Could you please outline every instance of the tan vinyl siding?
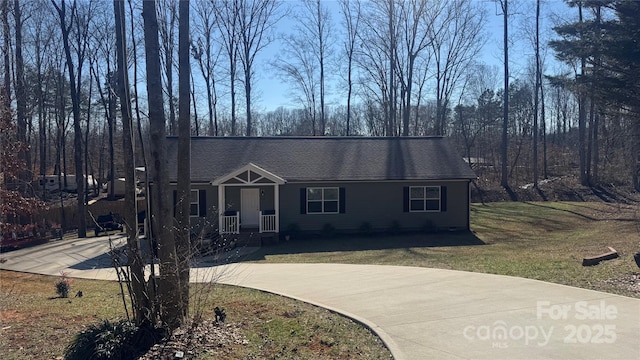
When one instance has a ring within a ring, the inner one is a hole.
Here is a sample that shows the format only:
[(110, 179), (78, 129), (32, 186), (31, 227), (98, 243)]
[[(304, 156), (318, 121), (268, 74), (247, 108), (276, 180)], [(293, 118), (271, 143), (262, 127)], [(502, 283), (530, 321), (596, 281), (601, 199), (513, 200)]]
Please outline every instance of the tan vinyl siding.
[[(320, 231), (327, 223), (336, 229), (344, 231), (356, 231), (367, 222), (375, 230), (388, 230), (396, 223), (404, 230), (419, 230), (430, 224), (440, 229), (457, 228), (468, 229), (468, 181), (463, 181), (403, 182), (369, 182), (347, 183), (310, 183), (286, 184), (280, 188), (281, 207), (281, 229), (287, 229), (291, 224), (295, 224), (303, 231)], [(333, 214), (300, 214), (300, 189), (307, 187), (337, 187), (345, 189), (345, 213)], [(447, 212), (404, 212), (404, 206), (405, 186), (447, 186)]]

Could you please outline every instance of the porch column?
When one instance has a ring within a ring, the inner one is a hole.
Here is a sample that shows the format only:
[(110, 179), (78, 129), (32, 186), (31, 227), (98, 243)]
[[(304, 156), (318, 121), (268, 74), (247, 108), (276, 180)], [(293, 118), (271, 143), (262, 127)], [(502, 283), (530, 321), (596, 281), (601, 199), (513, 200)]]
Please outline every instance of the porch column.
[(224, 185), (220, 184), (218, 186), (218, 209), (219, 233), (221, 234), (223, 230), (223, 219), (222, 221), (224, 214), (224, 205), (225, 201), (224, 196), (225, 196)]
[(275, 184), (274, 187), (274, 198), (275, 196), (274, 203), (274, 208), (276, 216), (275, 223), (275, 232), (279, 234), (279, 225), (280, 219), (279, 221), (280, 216), (279, 211), (279, 184)]

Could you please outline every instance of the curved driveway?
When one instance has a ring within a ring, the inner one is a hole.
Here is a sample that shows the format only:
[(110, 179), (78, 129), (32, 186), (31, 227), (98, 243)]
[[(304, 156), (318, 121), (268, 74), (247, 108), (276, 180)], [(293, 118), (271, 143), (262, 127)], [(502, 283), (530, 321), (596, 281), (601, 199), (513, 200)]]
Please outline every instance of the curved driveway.
[[(195, 267), (192, 272), (192, 281), (211, 281), (254, 288), (295, 298), (345, 314), (365, 324), (378, 334), (391, 350), (396, 359), (640, 359), (640, 300), (599, 292), (526, 279), (494, 275), (425, 268), (364, 265), (324, 264), (264, 264), (240, 263), (231, 265)], [(115, 279), (104, 252), (109, 249), (103, 236), (99, 238), (61, 241), (2, 254), (1, 269), (56, 275), (63, 271), (69, 272), (70, 276), (94, 279)]]

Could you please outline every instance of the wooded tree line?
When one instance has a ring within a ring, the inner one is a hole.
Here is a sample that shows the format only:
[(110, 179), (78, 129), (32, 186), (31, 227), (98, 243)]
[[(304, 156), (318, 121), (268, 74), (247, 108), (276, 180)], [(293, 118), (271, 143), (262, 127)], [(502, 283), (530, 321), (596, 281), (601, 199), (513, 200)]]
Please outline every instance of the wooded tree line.
[[(502, 65), (489, 65), (479, 60), (480, 51), (487, 46), (489, 13), (477, 2), (464, 0), (350, 1), (329, 2), (310, 0), (295, 2), (232, 0), (192, 0), (190, 24), (190, 125), (192, 135), (234, 136), (243, 135), (333, 135), (398, 136), (451, 135), (464, 156), (477, 162), (482, 176), (501, 176), (503, 162), (511, 185), (531, 183), (550, 176), (577, 174), (585, 185), (603, 182), (629, 183), (629, 168), (636, 169), (634, 133), (634, 81), (615, 78), (636, 73), (632, 59), (623, 64), (612, 56), (633, 57), (638, 45), (622, 39), (633, 39), (638, 26), (618, 10), (638, 6), (632, 1), (568, 1), (572, 15), (561, 20), (540, 16), (540, 8), (549, 4), (535, 0), (523, 4), (496, 0), (497, 15), (507, 6), (509, 45), (517, 43), (531, 51), (510, 54), (522, 65), (508, 77), (508, 107), (505, 103)], [(110, 3), (99, 1), (57, 1), (3, 0), (0, 7), (3, 29), (3, 88), (14, 112), (17, 139), (30, 146), (19, 154), (25, 163), (24, 180), (35, 179), (38, 175), (83, 172), (105, 181), (124, 175), (122, 118), (117, 111), (120, 101), (116, 88), (116, 33)], [(141, 3), (125, 1), (125, 32), (136, 152), (135, 165), (144, 166), (143, 148), (149, 148), (149, 102), (141, 88), (146, 82)], [(177, 57), (178, 1), (160, 0), (155, 7), (158, 19), (161, 72), (167, 134), (178, 135)], [(255, 83), (267, 72), (288, 84), (293, 107), (264, 110)], [(557, 26), (557, 32), (541, 32), (539, 23)], [(507, 160), (503, 161), (499, 148), (506, 142)], [(275, 56), (266, 56), (268, 48), (277, 50)], [(500, 137), (506, 127), (506, 141)]]

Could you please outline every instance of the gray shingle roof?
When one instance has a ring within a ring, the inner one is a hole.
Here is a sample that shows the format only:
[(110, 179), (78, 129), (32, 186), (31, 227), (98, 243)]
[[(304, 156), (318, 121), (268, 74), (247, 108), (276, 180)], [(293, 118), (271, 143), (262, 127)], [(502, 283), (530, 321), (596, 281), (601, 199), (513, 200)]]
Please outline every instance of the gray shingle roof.
[[(306, 181), (426, 180), (447, 179), (472, 179), (477, 177), (446, 138), (440, 137), (264, 137), (194, 137), (191, 141), (191, 179), (195, 182), (206, 182), (214, 180), (246, 165), (252, 163), (282, 178), (287, 182)], [(177, 137), (167, 137), (167, 149), (169, 176), (170, 181), (176, 181), (176, 173)]]

